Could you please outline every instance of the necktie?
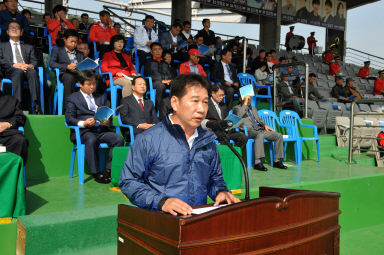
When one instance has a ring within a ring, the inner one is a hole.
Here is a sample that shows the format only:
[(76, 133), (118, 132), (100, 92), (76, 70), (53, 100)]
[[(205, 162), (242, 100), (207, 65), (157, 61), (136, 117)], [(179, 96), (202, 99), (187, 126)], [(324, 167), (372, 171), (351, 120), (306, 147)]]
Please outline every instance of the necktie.
[(146, 28), (146, 29), (148, 36), (149, 41), (153, 40), (151, 38), (151, 30)]
[(289, 83), (287, 81), (286, 84), (291, 95), (293, 94), (292, 88), (291, 88)]
[(250, 107), (247, 111), (247, 114), (250, 119), (251, 119), (252, 125), (255, 131), (259, 130), (261, 127), (260, 123), (256, 120), (255, 116), (254, 116), (252, 111)]
[(144, 112), (144, 107), (142, 101), (142, 99), (138, 99), (139, 103), (139, 105), (142, 111)]
[(229, 64), (226, 64), (226, 67), (229, 75), (232, 80), (232, 72), (229, 66)]
[(91, 95), (89, 95), (87, 96), (89, 107), (89, 109), (94, 112), (98, 111), (97, 110), (96, 105), (92, 102), (91, 97), (92, 99)]
[(17, 43), (14, 43), (14, 47), (16, 59), (17, 64), (18, 63), (24, 63), (24, 61), (20, 52), (17, 46)]

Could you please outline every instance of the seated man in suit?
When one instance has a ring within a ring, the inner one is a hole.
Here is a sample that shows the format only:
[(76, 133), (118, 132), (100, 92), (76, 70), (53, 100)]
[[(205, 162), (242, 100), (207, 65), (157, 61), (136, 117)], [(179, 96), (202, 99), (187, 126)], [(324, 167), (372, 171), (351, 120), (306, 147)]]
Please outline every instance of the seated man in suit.
[(244, 97), (244, 100), (239, 99), (240, 104), (235, 106), (233, 110), (234, 114), (242, 118), (246, 118), (244, 123), (248, 131), (249, 137), (254, 139), (255, 162), (254, 169), (262, 171), (267, 171), (267, 169), (260, 160), (265, 157), (264, 148), (264, 139), (275, 142), (275, 157), (273, 165), (274, 168), (287, 169), (287, 166), (284, 165), (281, 160), (284, 158), (283, 137), (280, 133), (275, 132), (272, 128), (265, 124), (259, 116), (256, 108), (251, 106), (251, 97), (248, 95)]
[(76, 90), (75, 86), (77, 81), (77, 77), (76, 72), (77, 64), (81, 62), (84, 58), (82, 53), (76, 50), (77, 45), (79, 36), (77, 32), (73, 29), (69, 29), (64, 32), (64, 40), (66, 46), (52, 49), (51, 56), (49, 64), (51, 68), (58, 68), (60, 71), (60, 79), (63, 83), (64, 87), (64, 99)]
[[(96, 78), (92, 71), (87, 70), (79, 73), (80, 91), (73, 93), (67, 98), (66, 105), (65, 118), (68, 125), (80, 127), (80, 134), (82, 142), (85, 144), (85, 156), (91, 173), (97, 182), (102, 183), (109, 183), (111, 180), (110, 173), (112, 157), (112, 148), (118, 146), (124, 146), (124, 139), (109, 129), (110, 119), (106, 119), (101, 123), (93, 118), (98, 108), (102, 106), (106, 106), (106, 100), (104, 95), (98, 95), (94, 94), (96, 87)], [(97, 161), (98, 147), (100, 143), (107, 143), (110, 148), (108, 161), (104, 172), (99, 172)], [(70, 138), (72, 142), (76, 142), (75, 134), (71, 129), (71, 134)]]
[(6, 151), (14, 153), (22, 157), (24, 165), (26, 165), (28, 153), (28, 141), (18, 129), (19, 126), (24, 126), (26, 119), (18, 101), (15, 97), (9, 95), (5, 95), (0, 91), (0, 144), (6, 147)]
[[(308, 98), (311, 100), (315, 101), (322, 100), (323, 98), (322, 94), (321, 96), (318, 90), (315, 86), (315, 82), (317, 77), (315, 73), (310, 73), (308, 77)], [(302, 98), (305, 98), (305, 82), (304, 80), (301, 84), (301, 87), (299, 88), (298, 95), (299, 93)]]
[[(208, 111), (206, 117), (206, 119), (211, 120), (223, 120), (228, 116), (228, 112), (226, 104), (224, 104), (223, 100), (225, 96), (225, 91), (223, 86), (219, 84), (216, 84), (211, 87), (211, 96), (209, 101), (208, 102)], [(245, 135), (245, 134), (240, 132), (236, 132), (234, 131), (236, 130), (232, 129), (227, 133), (229, 139), (233, 140), (238, 147), (242, 147), (246, 144), (248, 139)], [(219, 141), (220, 143), (220, 138)]]
[(220, 82), (224, 86), (226, 95), (226, 102), (228, 109), (232, 109), (233, 96), (238, 90), (239, 86), (239, 82), (237, 76), (236, 68), (230, 64), (232, 57), (232, 52), (225, 48), (221, 53), (221, 61), (215, 64), (213, 70), (211, 79), (215, 82)]
[(22, 93), (24, 85), (24, 80), (27, 79), (31, 96), (34, 103), (33, 112), (36, 114), (40, 114), (39, 98), (39, 83), (38, 74), (35, 68), (37, 68), (37, 61), (33, 47), (30, 45), (23, 44), (19, 41), (23, 31), (20, 25), (16, 20), (9, 23), (7, 33), (10, 38), (8, 42), (5, 42), (0, 45), (0, 64), (3, 69), (6, 77), (12, 79), (12, 87), (14, 95), (19, 102), (22, 102)]
[(284, 73), (280, 76), (282, 77), (282, 81), (278, 85), (278, 95), (284, 104), (292, 104), (295, 111), (300, 115), (302, 114), (302, 109), (301, 105), (302, 103), (302, 99), (300, 98), (296, 88), (292, 86), (289, 82), (289, 77), (287, 73)]
[(160, 34), (159, 39), (161, 44), (163, 48), (163, 50), (169, 50), (172, 54), (175, 59), (180, 59), (178, 58), (180, 54), (178, 54), (179, 50), (183, 47), (180, 45), (184, 42), (180, 35), (181, 28), (181, 24), (176, 23), (174, 24), (173, 24), (170, 31), (167, 31)]
[[(133, 93), (129, 96), (122, 99), (121, 105), (124, 106), (120, 109), (121, 119), (124, 124), (132, 125), (134, 128), (134, 136), (153, 126), (159, 122), (156, 113), (154, 106), (152, 101), (148, 99), (144, 99), (145, 94), (147, 89), (146, 85), (146, 81), (141, 77), (135, 77), (132, 81), (132, 89)], [(125, 137), (129, 137), (126, 133)]]

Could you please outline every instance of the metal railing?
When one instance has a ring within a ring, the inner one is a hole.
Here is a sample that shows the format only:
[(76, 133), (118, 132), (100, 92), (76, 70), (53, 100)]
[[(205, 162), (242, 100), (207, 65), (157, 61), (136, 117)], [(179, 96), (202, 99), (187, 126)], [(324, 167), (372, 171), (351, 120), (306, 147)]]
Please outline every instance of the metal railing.
[(384, 58), (359, 50), (353, 48), (347, 47), (346, 50), (345, 62), (354, 64), (360, 66), (362, 66), (364, 61), (371, 61), (371, 65), (370, 66), (376, 69), (380, 70), (384, 69)]
[[(348, 163), (352, 164), (353, 156), (353, 139), (363, 139), (380, 140), (384, 140), (384, 139), (380, 139), (376, 137), (370, 137), (354, 136), (354, 128), (357, 127), (374, 128), (378, 128), (382, 126), (366, 125), (365, 126), (359, 125), (354, 125), (355, 120), (354, 119), (355, 116), (371, 116), (384, 115), (384, 113), (374, 112), (361, 112), (355, 113), (354, 109), (356, 104), (359, 103), (359, 104), (372, 103), (378, 102), (384, 104), (384, 99), (364, 99), (360, 100), (357, 100), (352, 102), (350, 108), (350, 122), (349, 143), (349, 148)], [(364, 151), (376, 152), (380, 152), (382, 151), (368, 149)]]

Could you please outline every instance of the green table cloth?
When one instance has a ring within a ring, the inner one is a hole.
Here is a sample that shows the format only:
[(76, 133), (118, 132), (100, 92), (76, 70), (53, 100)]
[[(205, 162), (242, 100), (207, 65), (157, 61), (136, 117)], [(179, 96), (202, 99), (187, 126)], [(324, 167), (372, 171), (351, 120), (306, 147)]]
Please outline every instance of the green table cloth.
[[(223, 177), (227, 185), (230, 190), (237, 189), (241, 189), (242, 179), (243, 177), (241, 163), (233, 153), (227, 146), (222, 145), (218, 145), (218, 148), (223, 170)], [(113, 156), (111, 170), (111, 176), (112, 180), (111, 182), (111, 186), (114, 187), (118, 186), (119, 181), (122, 169), (123, 166), (128, 153), (129, 147), (115, 147), (113, 150)], [(241, 154), (241, 148), (235, 147), (236, 150)]]
[(25, 199), (24, 176), (23, 167), (23, 161), (21, 157), (15, 154), (8, 152), (4, 153), (0, 153), (0, 218), (7, 217), (16, 217), (20, 216), (25, 215), (25, 210), (26, 206)]

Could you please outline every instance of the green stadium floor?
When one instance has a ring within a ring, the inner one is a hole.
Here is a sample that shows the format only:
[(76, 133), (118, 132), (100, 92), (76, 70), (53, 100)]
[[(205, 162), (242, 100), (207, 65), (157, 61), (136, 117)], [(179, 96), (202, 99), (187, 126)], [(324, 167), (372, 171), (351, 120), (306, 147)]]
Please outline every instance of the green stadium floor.
[[(258, 186), (271, 186), (337, 192), (341, 192), (340, 207), (342, 213), (340, 217), (341, 233), (341, 254), (347, 255), (362, 254), (379, 255), (384, 254), (384, 221), (382, 216), (384, 207), (382, 202), (384, 195), (384, 168), (377, 168), (372, 156), (368, 154), (362, 154), (354, 156), (355, 164), (346, 164), (347, 156), (347, 148), (337, 148), (334, 135), (321, 135), (320, 140), (321, 161), (319, 164), (312, 152), (310, 159), (304, 160), (301, 166), (295, 165), (292, 160), (285, 163), (290, 167), (286, 170), (275, 169), (266, 164), (269, 170), (265, 172), (248, 169), (250, 176), (251, 198), (258, 198)], [(120, 203), (129, 203), (122, 193), (110, 190), (109, 185), (102, 185), (87, 176), (85, 185), (79, 185), (77, 176), (72, 179), (66, 176), (62, 176), (41, 180), (36, 179), (28, 181), (28, 186), (26, 190), (27, 216), (21, 217), (21, 221), (30, 229), (29, 240), (41, 240), (44, 246), (27, 246), (28, 254), (116, 254), (116, 205)], [(0, 225), (0, 237), (4, 234), (15, 235), (16, 223), (6, 229)], [(103, 226), (88, 231), (85, 235), (77, 236), (75, 232), (89, 227), (90, 223)], [(12, 254), (14, 242), (7, 241), (9, 253), (4, 254)], [(55, 239), (55, 232), (61, 233), (60, 239)], [(244, 191), (239, 197), (244, 197)]]

